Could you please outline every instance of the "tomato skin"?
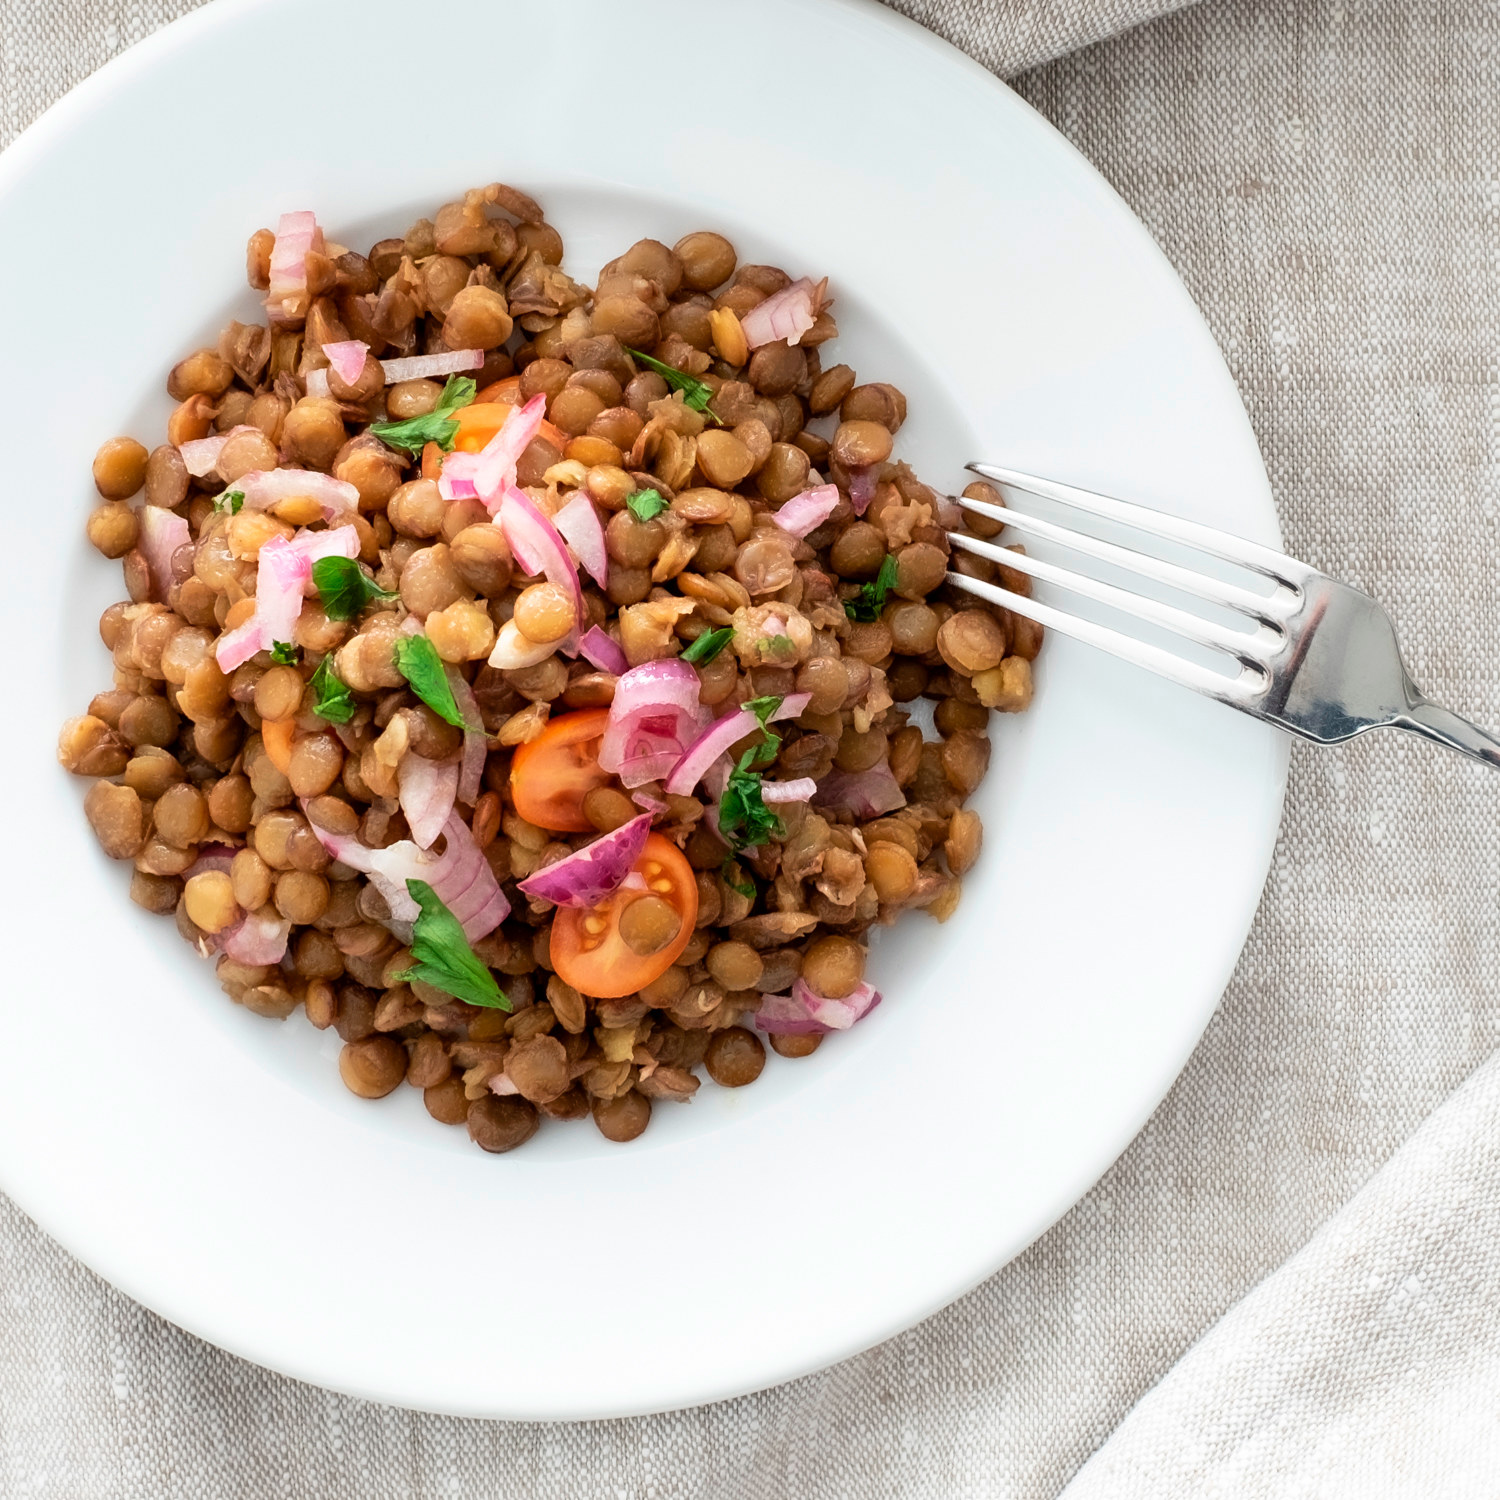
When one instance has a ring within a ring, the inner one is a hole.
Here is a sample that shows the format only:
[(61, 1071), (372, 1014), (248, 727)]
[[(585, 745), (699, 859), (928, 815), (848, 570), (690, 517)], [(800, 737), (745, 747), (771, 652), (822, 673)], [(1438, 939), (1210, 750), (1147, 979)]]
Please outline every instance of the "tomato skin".
[[(620, 888), (598, 908), (559, 907), (554, 917), (550, 939), (550, 960), (560, 979), (585, 995), (600, 999), (630, 996), (663, 975), (677, 960), (693, 935), (698, 913), (698, 890), (693, 870), (681, 852), (661, 835), (652, 833), (633, 867), (654, 888), (650, 891)], [(630, 903), (651, 893), (660, 896), (674, 907), (683, 921), (677, 939), (655, 954), (638, 956), (619, 935), (619, 916)], [(602, 918), (606, 925), (602, 933), (590, 934), (587, 923)], [(662, 882), (670, 882), (670, 892), (653, 889)]]
[(594, 827), (583, 812), (583, 799), (591, 789), (609, 784), (614, 778), (598, 766), (598, 749), (610, 716), (607, 708), (573, 711), (551, 720), (538, 738), (516, 748), (512, 759), (510, 791), (517, 814), (535, 826), (555, 832), (594, 832)]

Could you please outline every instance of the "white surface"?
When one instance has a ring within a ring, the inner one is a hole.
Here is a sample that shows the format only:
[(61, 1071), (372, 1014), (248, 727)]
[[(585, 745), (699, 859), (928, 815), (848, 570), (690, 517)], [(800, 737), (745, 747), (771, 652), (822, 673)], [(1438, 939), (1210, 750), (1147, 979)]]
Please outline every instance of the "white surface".
[[(339, 55), (346, 76), (385, 77), (401, 10), (387, 0), (226, 0), (178, 24), (90, 80), (0, 160), (0, 260), (13, 287), (31, 284), (43, 227), (80, 212), (97, 234), (48, 236), (48, 277), (94, 295), (16, 301), (0, 358), (0, 392), (25, 443), (11, 453), (10, 543), (26, 564), (0, 605), (10, 640), (61, 642), (37, 664), (35, 702), (0, 745), (15, 800), (4, 890), (14, 934), (0, 1058), (0, 1185), (67, 1247), (130, 1294), (197, 1334), (281, 1371), (380, 1400), (474, 1415), (586, 1418), (719, 1399), (818, 1367), (884, 1338), (953, 1299), (1026, 1245), (1086, 1189), (1144, 1121), (1195, 1043), (1231, 969), (1259, 894), (1279, 811), (1285, 749), (1270, 731), (1060, 640), (1048, 643), (1036, 709), (997, 732), (995, 766), (978, 799), (989, 837), (957, 918), (941, 929), (914, 915), (879, 946), (873, 970), (888, 1002), (852, 1034), (736, 1093), (706, 1087), (690, 1107), (658, 1109), (646, 1138), (616, 1150), (584, 1126), (550, 1126), (521, 1153), (491, 1159), (427, 1120), (412, 1089), (372, 1107), (341, 1089), (323, 1037), (237, 1012), (169, 930), (125, 901), (125, 872), (101, 857), (78, 811), (82, 788), (54, 766), (55, 726), (109, 680), (92, 622), (120, 585), (81, 540), (94, 444), (119, 429), (157, 440), (165, 368), (253, 302), (241, 288), (245, 236), (287, 207), (314, 207), (332, 236), (357, 245), (404, 226), (471, 183), (508, 179), (541, 198), (584, 274), (637, 237), (719, 227), (750, 257), (833, 276), (843, 356), (867, 378), (893, 378), (912, 400), (901, 449), (930, 481), (958, 483), (961, 461), (978, 454), (1164, 505), (1271, 543), (1277, 532), (1262, 469), (1231, 382), (1189, 299), (1142, 229), (1082, 159), (994, 78), (877, 7), (766, 0), (749, 26), (745, 7), (656, 3), (451, 4), (441, 103), (379, 131), (345, 121), (285, 55)], [(724, 55), (755, 82), (754, 133), (677, 104), (652, 110), (650, 79), (710, 77)], [(568, 108), (547, 109), (542, 129), (506, 92), (527, 59), (568, 58)], [(181, 122), (232, 117), (255, 79), (254, 149)], [(663, 36), (681, 35), (681, 65), (665, 61)], [(438, 1317), (413, 1315), (423, 1286)]]

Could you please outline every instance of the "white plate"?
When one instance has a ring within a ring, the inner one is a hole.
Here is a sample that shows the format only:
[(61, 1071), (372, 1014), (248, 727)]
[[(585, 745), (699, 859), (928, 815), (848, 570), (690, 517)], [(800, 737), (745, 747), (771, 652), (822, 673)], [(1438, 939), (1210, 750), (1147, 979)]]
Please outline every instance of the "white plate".
[(1280, 807), (1285, 751), (1270, 730), (1060, 640), (1048, 644), (1035, 711), (997, 728), (994, 770), (978, 798), (988, 845), (952, 923), (909, 917), (874, 957), (885, 1006), (806, 1062), (773, 1062), (756, 1086), (658, 1109), (646, 1137), (616, 1149), (586, 1125), (549, 1126), (521, 1152), (494, 1159), (426, 1118), (411, 1088), (373, 1106), (345, 1093), (332, 1062), (337, 1040), (236, 1010), (164, 923), (127, 904), (124, 871), (102, 858), (78, 810), (83, 788), (54, 765), (55, 728), (109, 680), (93, 622), (120, 582), (82, 541), (93, 446), (117, 430), (159, 441), (168, 365), (255, 305), (242, 280), (246, 234), (288, 208), (313, 207), (335, 237), (363, 246), (476, 183), (507, 179), (541, 198), (585, 274), (638, 237), (721, 228), (747, 257), (833, 277), (844, 359), (910, 395), (901, 449), (932, 482), (960, 484), (962, 462), (979, 455), (1151, 501), (1274, 544), (1278, 530), (1259, 458), (1231, 381), (1192, 303), (1142, 228), (1086, 162), (1010, 92), (947, 46), (872, 4), (450, 0), (441, 10), (447, 55), (397, 69), (412, 10), (394, 0), (221, 0), (131, 51), (69, 97), (0, 160), (0, 283), (9, 289), (0, 378), (8, 424), (7, 580), (0, 611), (16, 692), (30, 699), (0, 742), (11, 832), (2, 888), (10, 933), (0, 1063), (0, 1186), (62, 1243), (117, 1286), (181, 1326), (263, 1365), (365, 1397), (459, 1414), (568, 1419), (634, 1413), (727, 1397), (826, 1365), (899, 1331), (958, 1296), (1032, 1241), (1094, 1182), (1159, 1101), (1199, 1036), (1234, 965), (1264, 878)]

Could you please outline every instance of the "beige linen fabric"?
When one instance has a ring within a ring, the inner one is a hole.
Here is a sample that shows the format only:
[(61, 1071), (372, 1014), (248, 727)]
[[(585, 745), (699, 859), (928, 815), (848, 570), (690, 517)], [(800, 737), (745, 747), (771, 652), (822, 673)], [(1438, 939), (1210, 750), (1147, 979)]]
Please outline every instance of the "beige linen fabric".
[[(1295, 751), (1285, 826), (1254, 932), (1218, 1015), (1168, 1099), (1096, 1190), (1039, 1243), (962, 1302), (886, 1345), (819, 1375), (717, 1407), (633, 1421), (532, 1427), (455, 1421), (375, 1407), (270, 1375), (183, 1335), (98, 1282), (0, 1199), (0, 1496), (76, 1500), (107, 1496), (508, 1497), (691, 1500), (1051, 1500), (1118, 1426), (1073, 1493), (1094, 1496), (1493, 1496), (1499, 1471), (1500, 1317), (1493, 1291), (1500, 1083), (1489, 1069), (1456, 1097), (1338, 1219), (1313, 1237), (1496, 1046), (1500, 776), (1418, 744), (1379, 738), (1332, 752)], [(1238, 381), (1262, 441), (1291, 550), (1373, 591), (1393, 608), (1417, 679), (1439, 700), (1500, 726), (1497, 504), (1500, 420), (1500, 162), (1494, 104), (1500, 79), (1500, 10), (1488, 0), (1208, 0), (1017, 79), (1019, 89), (1097, 162), (1153, 231), (1201, 304)], [(0, 85), (7, 133), (105, 57), (187, 5), (0, 0)], [(902, 0), (900, 5), (1006, 72), (1170, 5), (1144, 0)]]

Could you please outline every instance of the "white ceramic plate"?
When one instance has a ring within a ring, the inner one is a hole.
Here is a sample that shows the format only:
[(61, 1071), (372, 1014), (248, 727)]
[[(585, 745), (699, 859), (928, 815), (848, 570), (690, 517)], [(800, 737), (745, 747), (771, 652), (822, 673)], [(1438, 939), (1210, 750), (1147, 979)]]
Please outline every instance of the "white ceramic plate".
[(1163, 505), (1270, 543), (1278, 536), (1263, 470), (1235, 392), (1199, 315), (1145, 232), (1093, 170), (1015, 95), (945, 45), (873, 4), (448, 0), (443, 58), (394, 68), (412, 12), (394, 0), (220, 0), (135, 49), (77, 90), (0, 160), (0, 284), (8, 288), (0, 383), (9, 428), (3, 623), (15, 693), (28, 695), (0, 742), (11, 833), (1, 888), (10, 931), (0, 1053), (0, 1186), (66, 1246), (117, 1286), (183, 1327), (263, 1365), (366, 1397), (460, 1414), (577, 1418), (641, 1412), (730, 1396), (820, 1367), (891, 1335), (949, 1302), (1025, 1247), (1090, 1186), (1158, 1103), (1202, 1031), (1236, 959), (1262, 884), (1280, 807), (1285, 752), (1271, 731), (1063, 641), (1047, 645), (1035, 711), (998, 727), (994, 768), (978, 799), (988, 844), (953, 922), (911, 917), (878, 947), (872, 970), (888, 1001), (870, 1020), (798, 1064), (775, 1059), (756, 1086), (659, 1109), (641, 1141), (617, 1149), (586, 1125), (549, 1125), (520, 1153), (491, 1158), (426, 1118), (415, 1089), (364, 1104), (338, 1082), (335, 1038), (238, 1011), (170, 929), (127, 903), (125, 872), (102, 858), (79, 812), (83, 787), (54, 765), (55, 728), (109, 680), (94, 621), (121, 586), (82, 539), (94, 445), (117, 430), (159, 441), (169, 364), (256, 306), (242, 279), (245, 237), (286, 208), (312, 207), (336, 238), (363, 246), (476, 183), (507, 179), (541, 198), (584, 275), (638, 237), (723, 229), (746, 257), (833, 277), (844, 359), (910, 395), (901, 449), (930, 481), (958, 485), (967, 458), (985, 456)]

